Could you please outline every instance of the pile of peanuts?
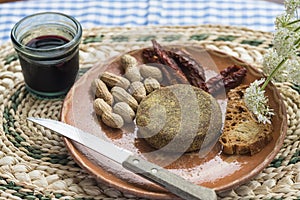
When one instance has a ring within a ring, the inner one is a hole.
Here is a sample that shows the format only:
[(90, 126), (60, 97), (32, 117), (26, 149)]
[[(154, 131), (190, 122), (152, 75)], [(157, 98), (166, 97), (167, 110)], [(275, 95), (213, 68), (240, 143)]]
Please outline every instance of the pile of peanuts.
[(124, 124), (133, 122), (140, 101), (150, 93), (160, 88), (160, 84), (163, 80), (163, 76), (161, 71), (158, 67), (143, 64), (139, 65), (136, 59), (132, 55), (126, 54), (121, 57), (121, 64), (126, 73), (122, 77), (109, 72), (102, 73), (94, 82), (96, 89), (94, 104), (95, 113), (99, 116), (104, 124), (112, 128), (122, 128)]

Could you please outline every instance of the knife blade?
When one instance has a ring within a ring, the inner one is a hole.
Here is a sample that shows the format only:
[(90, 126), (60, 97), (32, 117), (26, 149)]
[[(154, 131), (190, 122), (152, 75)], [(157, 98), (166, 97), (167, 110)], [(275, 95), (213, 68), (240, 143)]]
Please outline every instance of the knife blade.
[(153, 163), (147, 161), (127, 150), (119, 147), (94, 135), (93, 135), (75, 127), (62, 122), (50, 119), (29, 117), (28, 120), (34, 123), (38, 124), (51, 130), (83, 145), (122, 165), (126, 169), (149, 180), (158, 184), (179, 197), (189, 200), (213, 200), (218, 198), (214, 190), (209, 188), (204, 187), (194, 184), (175, 174)]

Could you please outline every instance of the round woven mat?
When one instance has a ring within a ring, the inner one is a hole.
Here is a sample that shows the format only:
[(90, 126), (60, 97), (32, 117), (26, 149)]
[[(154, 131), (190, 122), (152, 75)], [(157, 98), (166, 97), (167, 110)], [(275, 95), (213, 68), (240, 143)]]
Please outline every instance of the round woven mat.
[[(21, 70), (17, 57), (10, 43), (8, 42), (0, 46), (0, 178), (0, 199), (132, 199), (139, 199), (129, 194), (125, 194), (98, 182), (84, 170), (77, 165), (69, 154), (61, 138), (48, 130), (38, 128), (27, 123), (26, 118), (30, 116), (59, 119), (63, 98), (46, 100), (37, 98), (28, 93), (24, 86)], [(154, 38), (163, 44), (197, 44), (209, 48), (220, 50), (245, 60), (259, 68), (261, 59), (266, 49), (270, 47), (272, 37), (271, 33), (259, 32), (238, 27), (216, 26), (207, 25), (203, 26), (171, 27), (166, 26), (160, 27), (138, 27), (126, 28), (122, 27), (116, 28), (101, 27), (85, 30), (80, 50), (81, 74), (97, 62), (103, 61), (112, 56), (131, 50), (151, 45), (150, 40)], [(218, 194), (220, 199), (300, 199), (300, 193), (300, 108), (299, 89), (288, 83), (277, 83), (276, 85), (281, 92), (287, 108), (288, 118), (288, 132), (282, 148), (272, 163), (251, 181), (233, 190)]]

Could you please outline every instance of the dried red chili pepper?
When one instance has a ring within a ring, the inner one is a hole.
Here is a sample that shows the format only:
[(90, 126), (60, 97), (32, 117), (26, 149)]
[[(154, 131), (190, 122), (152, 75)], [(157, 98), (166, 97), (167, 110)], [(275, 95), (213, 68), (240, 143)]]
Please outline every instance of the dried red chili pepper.
[(206, 91), (208, 90), (205, 84), (205, 76), (203, 67), (193, 59), (187, 54), (184, 52), (180, 50), (176, 50), (172, 49), (172, 50), (166, 52), (170, 55), (168, 56), (172, 57), (175, 60), (178, 65), (189, 81), (191, 85), (198, 87)]
[[(175, 61), (171, 58), (159, 43), (158, 43), (154, 40), (152, 40), (154, 52), (157, 56), (159, 60), (162, 64), (166, 65), (173, 69), (175, 71), (171, 71), (172, 74), (175, 73), (175, 77), (174, 75), (171, 76), (175, 79), (178, 79), (180, 83), (188, 83), (188, 81), (186, 77)], [(177, 77), (176, 75), (177, 73)]]
[(206, 87), (208, 88), (208, 93), (213, 94), (217, 93), (219, 91), (223, 88), (225, 88), (224, 82), (223, 79), (224, 77), (220, 74), (219, 74), (214, 77), (210, 78), (206, 83)]
[[(247, 71), (245, 67), (235, 65), (227, 67), (223, 70), (216, 76), (211, 78), (205, 82), (204, 68), (193, 59), (184, 52), (177, 50), (166, 50), (162, 47), (153, 39), (153, 49), (145, 49), (142, 54), (144, 58), (147, 62), (158, 63), (166, 65), (170, 67), (173, 71), (164, 67), (161, 67), (167, 78), (170, 83), (187, 83), (187, 81), (191, 84), (204, 90), (212, 94), (216, 93), (223, 88), (227, 91), (241, 84), (242, 80), (246, 75)], [(178, 75), (175, 81), (174, 76)]]
[(152, 48), (147, 48), (142, 51), (142, 56), (144, 60), (144, 63), (148, 63), (146, 64), (151, 63), (149, 64), (154, 63), (158, 63), (162, 64), (162, 63), (155, 52)]
[(152, 40), (154, 52), (156, 53), (160, 60), (163, 64), (167, 65), (177, 71), (181, 71), (176, 62), (170, 57), (169, 56), (167, 53), (162, 47), (156, 40)]
[(236, 65), (231, 65), (233, 66), (230, 66), (221, 71), (220, 74), (214, 77), (213, 77), (206, 82), (206, 84), (208, 88), (208, 92), (211, 94), (215, 93), (221, 89), (221, 88), (225, 88), (226, 92), (233, 88), (234, 88), (239, 85), (240, 85), (246, 75), (247, 71), (248, 70), (244, 67)]
[(182, 83), (183, 84), (187, 84), (189, 83), (186, 77), (180, 74), (179, 76), (178, 74), (178, 70), (174, 70), (174, 69), (170, 67), (166, 67), (166, 66), (162, 60), (161, 62), (161, 60), (153, 49), (149, 48), (147, 48), (143, 50), (142, 54), (144, 61), (144, 63), (148, 63), (146, 64), (151, 65), (158, 67), (163, 73), (164, 78), (163, 79), (163, 85), (169, 85)]

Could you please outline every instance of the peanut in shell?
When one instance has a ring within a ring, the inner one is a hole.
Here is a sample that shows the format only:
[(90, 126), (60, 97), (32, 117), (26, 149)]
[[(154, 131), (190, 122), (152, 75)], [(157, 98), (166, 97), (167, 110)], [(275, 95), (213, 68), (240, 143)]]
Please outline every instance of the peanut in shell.
[(123, 118), (119, 115), (115, 113), (110, 112), (106, 112), (102, 114), (102, 122), (106, 125), (112, 128), (121, 128), (124, 124)]
[(135, 116), (135, 112), (133, 110), (127, 103), (123, 102), (119, 102), (115, 104), (113, 108), (113, 112), (120, 115), (126, 123), (130, 123), (134, 120)]
[(100, 77), (101, 80), (108, 86), (112, 88), (112, 87), (117, 86), (121, 87), (122, 88), (126, 89), (128, 88), (130, 84), (129, 80), (124, 77), (120, 76), (117, 75), (110, 72), (104, 72)]
[(95, 79), (94, 83), (96, 88), (95, 94), (97, 98), (101, 98), (110, 105), (114, 104), (113, 103), (113, 97), (109, 90), (108, 89), (106, 85), (103, 81), (99, 79)]
[(102, 116), (103, 113), (108, 112), (112, 112), (112, 107), (105, 101), (103, 100), (105, 99), (98, 98), (94, 100), (94, 108), (95, 112), (98, 116)]
[(137, 100), (125, 90), (123, 88), (116, 86), (111, 89), (112, 96), (113, 95), (115, 103), (116, 102), (125, 102), (135, 111), (137, 110), (138, 104)]

